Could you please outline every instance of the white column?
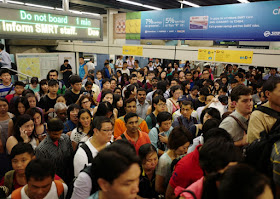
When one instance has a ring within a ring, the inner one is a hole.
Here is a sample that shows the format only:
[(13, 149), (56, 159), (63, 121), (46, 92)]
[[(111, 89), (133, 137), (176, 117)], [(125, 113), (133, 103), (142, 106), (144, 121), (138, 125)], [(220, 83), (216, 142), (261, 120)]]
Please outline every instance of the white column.
[(68, 10), (69, 12), (69, 0), (62, 0), (62, 5), (63, 11), (67, 12)]

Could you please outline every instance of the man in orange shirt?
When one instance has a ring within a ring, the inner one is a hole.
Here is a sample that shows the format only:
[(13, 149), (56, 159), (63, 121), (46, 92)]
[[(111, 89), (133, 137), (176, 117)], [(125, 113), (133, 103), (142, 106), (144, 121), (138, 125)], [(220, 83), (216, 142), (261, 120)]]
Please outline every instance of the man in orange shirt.
[(127, 129), (122, 135), (117, 138), (117, 140), (119, 139), (123, 139), (127, 140), (132, 144), (133, 144), (136, 150), (136, 151), (138, 155), (138, 151), (141, 146), (148, 143), (151, 143), (149, 138), (148, 134), (143, 132), (139, 130), (139, 126), (138, 122), (139, 118), (137, 114), (132, 112), (125, 115), (127, 116), (124, 117), (125, 123), (125, 125)]
[[(117, 138), (124, 133), (127, 129), (126, 127), (124, 117), (126, 116), (123, 116), (119, 118), (115, 121), (114, 130), (114, 136), (115, 140)], [(134, 98), (129, 98), (124, 102), (125, 112), (126, 110), (126, 115), (129, 113), (135, 113), (136, 115), (136, 99)], [(143, 132), (149, 133), (149, 130), (146, 121), (139, 117), (138, 118), (138, 130), (142, 131)]]

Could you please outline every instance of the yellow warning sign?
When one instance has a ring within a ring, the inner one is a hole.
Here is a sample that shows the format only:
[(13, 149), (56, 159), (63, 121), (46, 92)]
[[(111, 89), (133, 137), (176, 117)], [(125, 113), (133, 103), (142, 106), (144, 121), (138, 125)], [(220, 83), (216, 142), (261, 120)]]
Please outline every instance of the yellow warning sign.
[(251, 64), (252, 63), (253, 55), (253, 51), (244, 51), (226, 50), (216, 50), (215, 57), (215, 61), (224, 62), (241, 63), (247, 64)]
[(214, 61), (214, 54), (215, 50), (207, 49), (199, 49), (198, 52), (198, 60), (213, 61)]
[(143, 54), (143, 47), (137, 46), (123, 46), (123, 55), (133, 55), (142, 56)]

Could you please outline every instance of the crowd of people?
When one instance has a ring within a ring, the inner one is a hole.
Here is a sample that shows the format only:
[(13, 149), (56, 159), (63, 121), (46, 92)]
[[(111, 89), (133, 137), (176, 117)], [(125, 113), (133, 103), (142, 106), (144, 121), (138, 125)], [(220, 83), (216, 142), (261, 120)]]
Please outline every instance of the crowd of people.
[(9, 70), (2, 68), (0, 74), (2, 81), (0, 85), (0, 175), (1, 197), (35, 199), (71, 198), (76, 199), (127, 199), (144, 198), (231, 199), (265, 199), (280, 198), (280, 137), (277, 133), (280, 127), (280, 79), (276, 68), (270, 68), (270, 73), (264, 76), (259, 69), (252, 67), (247, 71), (235, 65), (227, 64), (220, 76), (214, 77), (211, 65), (205, 65), (202, 70), (191, 65), (188, 61), (184, 64), (172, 63), (165, 65), (161, 64), (159, 59), (151, 60), (145, 68), (140, 68), (138, 60), (128, 57), (124, 60), (122, 56), (118, 56), (115, 65), (112, 60), (106, 60), (103, 70), (96, 71), (92, 58), (88, 64), (80, 57), (79, 75), (73, 73), (67, 59), (61, 67), (62, 80), (58, 80), (59, 70), (50, 70), (46, 78), (39, 81), (38, 77), (33, 77), (28, 85), (20, 81), (12, 83)]

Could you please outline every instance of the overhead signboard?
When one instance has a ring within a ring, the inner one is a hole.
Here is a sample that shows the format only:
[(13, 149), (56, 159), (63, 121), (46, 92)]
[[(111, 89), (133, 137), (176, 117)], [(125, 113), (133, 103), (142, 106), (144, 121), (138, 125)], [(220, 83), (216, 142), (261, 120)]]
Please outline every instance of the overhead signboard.
[(130, 55), (143, 56), (143, 47), (141, 46), (123, 46), (123, 55)]
[(198, 52), (198, 60), (210, 61), (225, 62), (237, 63), (252, 64), (253, 56), (253, 51), (246, 51), (228, 50), (223, 50), (205, 49), (199, 49)]
[(25, 6), (12, 6), (4, 4), (0, 4), (0, 37), (7, 38), (21, 38), (25, 39), (29, 38), (34, 39), (57, 39), (80, 40), (102, 40), (102, 18), (86, 15), (75, 15), (68, 12), (38, 9), (32, 9)]
[(194, 8), (175, 9), (156, 11), (147, 11), (141, 13), (141, 39), (153, 39), (176, 40), (226, 40), (233, 41), (237, 40), (242, 41), (280, 41), (280, 1), (267, 1), (263, 2), (257, 2), (245, 4), (234, 4), (217, 6), (213, 6)]
[(198, 60), (213, 61), (214, 61), (214, 54), (215, 50), (207, 49), (199, 49), (198, 52)]

